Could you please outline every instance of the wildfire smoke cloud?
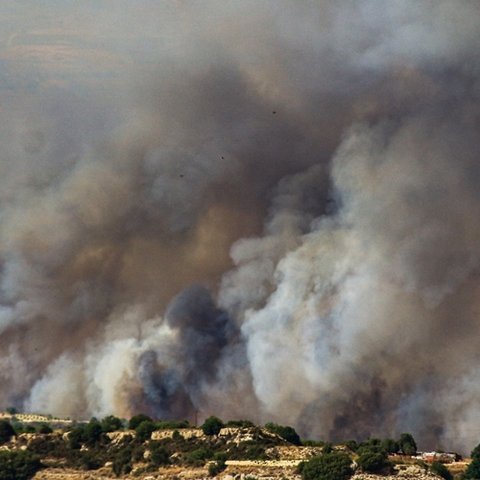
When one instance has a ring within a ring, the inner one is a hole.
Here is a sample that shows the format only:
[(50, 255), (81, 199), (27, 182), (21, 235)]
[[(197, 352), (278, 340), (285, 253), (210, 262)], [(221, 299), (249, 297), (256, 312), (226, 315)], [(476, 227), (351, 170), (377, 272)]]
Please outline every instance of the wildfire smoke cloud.
[[(476, 442), (480, 392), (478, 375), (480, 224), (478, 141), (480, 132), (479, 5), (475, 1), (251, 2), (194, 2), (157, 5), (120, 0), (114, 14), (106, 6), (74, 8), (98, 8), (93, 25), (85, 10), (76, 27), (84, 38), (115, 38), (115, 55), (133, 55), (136, 35), (148, 35), (153, 47), (141, 51), (145, 58), (123, 64), (121, 78), (56, 86), (46, 79), (30, 97), (2, 95), (12, 108), (0, 111), (2, 148), (0, 171), (0, 361), (2, 376), (1, 404), (74, 417), (129, 415), (141, 411), (163, 418), (217, 415), (293, 424), (303, 435), (334, 439), (412, 432), (425, 447), (442, 443), (469, 450)], [(3, 55), (22, 47), (10, 34)], [(10, 58), (9, 69), (21, 68)]]

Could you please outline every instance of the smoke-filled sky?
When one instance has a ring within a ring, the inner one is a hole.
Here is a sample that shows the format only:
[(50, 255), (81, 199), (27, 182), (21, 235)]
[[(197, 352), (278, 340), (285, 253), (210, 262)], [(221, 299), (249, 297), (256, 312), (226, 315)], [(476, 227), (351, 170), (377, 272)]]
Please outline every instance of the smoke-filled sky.
[(455, 448), (467, 452), (480, 440), (480, 156), (480, 4), (477, 0), (159, 1), (150, 0), (44, 1), (24, 0), (0, 4), (0, 405), (78, 418), (144, 412), (160, 418), (204, 418), (209, 415), (293, 424), (304, 437), (336, 440), (412, 432), (421, 447)]

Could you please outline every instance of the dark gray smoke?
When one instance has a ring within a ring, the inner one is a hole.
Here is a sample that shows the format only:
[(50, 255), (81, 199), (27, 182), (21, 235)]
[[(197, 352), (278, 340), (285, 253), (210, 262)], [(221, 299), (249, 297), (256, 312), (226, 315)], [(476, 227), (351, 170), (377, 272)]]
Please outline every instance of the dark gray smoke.
[(292, 424), (304, 435), (332, 439), (413, 432), (421, 446), (468, 449), (478, 442), (476, 426), (480, 404), (477, 302), (480, 261), (480, 167), (478, 161), (480, 114), (480, 6), (475, 0), (269, 2), (157, 2), (122, 0), (61, 7), (29, 1), (18, 7), (1, 7), (0, 106), (0, 327), (1, 405), (76, 417), (135, 414), (140, 411), (163, 418), (246, 417)]

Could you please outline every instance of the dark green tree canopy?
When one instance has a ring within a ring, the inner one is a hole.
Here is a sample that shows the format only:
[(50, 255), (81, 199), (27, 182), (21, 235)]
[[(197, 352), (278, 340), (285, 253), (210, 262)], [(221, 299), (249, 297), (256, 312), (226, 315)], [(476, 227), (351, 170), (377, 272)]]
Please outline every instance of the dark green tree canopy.
[(417, 446), (415, 441), (412, 435), (408, 433), (402, 433), (400, 436), (399, 442), (398, 442), (400, 450), (406, 455), (415, 455), (417, 451)]
[(464, 478), (470, 480), (474, 480), (480, 479), (480, 443), (472, 450), (471, 455), (472, 460), (466, 471)]
[(0, 479), (5, 480), (30, 480), (42, 466), (39, 458), (28, 451), (15, 450), (17, 451), (0, 451)]
[(101, 424), (102, 430), (105, 433), (111, 432), (124, 429), (123, 428), (123, 423), (121, 419), (112, 415), (110, 415), (105, 417), (101, 420)]
[(387, 453), (383, 450), (376, 448), (371, 448), (365, 447), (362, 451), (357, 460), (359, 467), (365, 472), (373, 473), (377, 473), (382, 472), (390, 466)]
[(136, 436), (139, 440), (144, 441), (149, 440), (151, 437), (152, 432), (156, 429), (154, 423), (150, 420), (144, 420), (137, 426), (135, 430), (136, 432)]
[(128, 425), (129, 429), (134, 430), (144, 421), (152, 421), (151, 417), (148, 416), (144, 414), (139, 414), (134, 416), (130, 419), (130, 420)]
[(304, 463), (301, 469), (302, 477), (303, 480), (348, 480), (353, 475), (353, 471), (351, 467), (351, 460), (349, 456), (342, 452), (331, 452), (318, 457), (315, 457)]
[(273, 423), (268, 423), (264, 426), (269, 432), (275, 433), (289, 442), (295, 445), (301, 445), (301, 441), (300, 437), (294, 429), (290, 426), (284, 426)]
[(201, 428), (205, 435), (217, 435), (224, 426), (222, 420), (217, 417), (213, 416), (207, 418), (201, 427)]
[(435, 461), (436, 462), (433, 462), (430, 468), (431, 472), (441, 477), (445, 480), (453, 480), (453, 476), (449, 470), (447, 469), (445, 465), (439, 462)]
[(0, 444), (3, 444), (9, 441), (15, 434), (15, 432), (12, 426), (9, 422), (2, 420), (0, 422)]

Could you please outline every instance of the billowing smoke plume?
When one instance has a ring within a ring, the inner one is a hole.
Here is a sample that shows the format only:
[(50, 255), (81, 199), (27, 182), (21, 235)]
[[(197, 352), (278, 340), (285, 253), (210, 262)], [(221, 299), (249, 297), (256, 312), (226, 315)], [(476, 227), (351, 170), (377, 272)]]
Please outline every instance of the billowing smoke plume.
[[(105, 74), (97, 81), (77, 75), (86, 65), (63, 75), (51, 70), (46, 59), (35, 76), (16, 58), (26, 48), (11, 31), (4, 52), (3, 97), (8, 108), (1, 110), (2, 163), (0, 164), (0, 404), (78, 418), (114, 413), (125, 417), (141, 411), (163, 418), (244, 417), (293, 424), (304, 436), (338, 440), (412, 431), (422, 445), (469, 449), (479, 441), (475, 427), (480, 415), (480, 5), (475, 1), (173, 2), (159, 6), (148, 1), (116, 1), (114, 11), (75, 12), (75, 41), (104, 48), (87, 60), (101, 69), (110, 61), (118, 75)], [(11, 90), (11, 78), (23, 78), (21, 94)]]

